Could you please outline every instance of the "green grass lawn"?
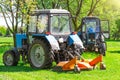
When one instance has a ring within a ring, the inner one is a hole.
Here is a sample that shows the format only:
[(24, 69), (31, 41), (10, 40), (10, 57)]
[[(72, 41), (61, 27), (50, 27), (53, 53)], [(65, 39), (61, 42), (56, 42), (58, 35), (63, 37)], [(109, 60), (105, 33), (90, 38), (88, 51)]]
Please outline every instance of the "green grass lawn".
[[(64, 72), (55, 72), (51, 70), (53, 69), (49, 69), (41, 70), (31, 68), (28, 64), (24, 65), (23, 65), (21, 61), (18, 66), (12, 67), (5, 67), (2, 62), (2, 56), (4, 52), (10, 48), (12, 48), (12, 38), (5, 38), (1, 37), (0, 40), (0, 80), (118, 80), (120, 79), (119, 74), (120, 76), (120, 41), (107, 41), (107, 46), (108, 44), (107, 50), (107, 54), (104, 58), (104, 61), (106, 65), (107, 69), (105, 70), (101, 70), (98, 68), (94, 70), (90, 71), (82, 71), (81, 73), (77, 74), (72, 71)], [(97, 55), (94, 53), (87, 53), (89, 52), (85, 53), (82, 55), (86, 58), (93, 58)], [(99, 65), (98, 66), (99, 68)]]

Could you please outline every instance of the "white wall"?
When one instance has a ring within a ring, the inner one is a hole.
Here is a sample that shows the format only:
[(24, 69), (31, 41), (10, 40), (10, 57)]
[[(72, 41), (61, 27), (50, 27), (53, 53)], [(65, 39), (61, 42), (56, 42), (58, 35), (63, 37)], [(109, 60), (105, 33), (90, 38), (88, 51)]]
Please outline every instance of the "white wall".
[[(2, 14), (1, 12), (0, 15), (0, 26), (4, 26), (7, 27), (6, 23)], [(11, 23), (7, 17), (8, 24), (11, 26)]]

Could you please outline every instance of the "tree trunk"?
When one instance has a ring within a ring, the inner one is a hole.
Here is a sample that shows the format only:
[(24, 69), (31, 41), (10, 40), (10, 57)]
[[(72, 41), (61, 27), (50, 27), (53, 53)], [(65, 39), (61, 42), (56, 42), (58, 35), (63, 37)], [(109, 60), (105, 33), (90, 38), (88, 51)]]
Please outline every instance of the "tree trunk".
[(14, 33), (13, 36), (14, 47), (16, 47), (16, 33)]

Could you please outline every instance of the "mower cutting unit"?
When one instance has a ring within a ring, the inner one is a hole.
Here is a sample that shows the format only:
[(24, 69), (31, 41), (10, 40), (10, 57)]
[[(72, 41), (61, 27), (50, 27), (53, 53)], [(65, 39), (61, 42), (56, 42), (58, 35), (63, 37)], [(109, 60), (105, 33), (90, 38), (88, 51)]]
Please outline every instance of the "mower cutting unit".
[(99, 55), (99, 56), (92, 60), (87, 60), (81, 57), (81, 60), (78, 60), (77, 57), (76, 57), (69, 61), (63, 61), (58, 63), (57, 66), (57, 67), (61, 67), (61, 68), (63, 71), (68, 70), (74, 70), (76, 72), (80, 72), (82, 70), (90, 70), (94, 69), (97, 64), (100, 63), (100, 69), (102, 70), (106, 69), (106, 67), (102, 60), (102, 55)]

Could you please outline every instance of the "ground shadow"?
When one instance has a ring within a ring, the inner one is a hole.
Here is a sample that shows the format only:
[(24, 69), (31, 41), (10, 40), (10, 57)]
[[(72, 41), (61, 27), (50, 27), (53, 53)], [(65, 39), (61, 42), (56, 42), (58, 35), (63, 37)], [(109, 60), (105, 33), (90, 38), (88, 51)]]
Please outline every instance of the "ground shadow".
[(74, 69), (70, 70), (62, 70), (62, 68), (60, 67), (54, 66), (52, 69), (52, 71), (57, 73), (60, 74), (64, 73), (71, 74), (76, 74), (74, 73), (78, 74), (84, 71), (92, 71), (94, 69), (85, 69), (75, 72)]
[(13, 47), (14, 46), (7, 44), (9, 45), (0, 45), (0, 48), (4, 47), (3, 48), (9, 47)]
[(0, 44), (11, 44), (13, 42), (0, 42)]
[(30, 68), (32, 67), (26, 66), (7, 66), (1, 65), (0, 68), (0, 72), (23, 72), (36, 71), (41, 69)]
[(120, 42), (120, 40), (105, 40), (108, 42), (114, 42), (112, 41), (116, 42)]
[(73, 74), (75, 72), (73, 71), (54, 71), (53, 68), (54, 67), (47, 69), (39, 69), (33, 68), (29, 66), (21, 66), (23, 65), (19, 66), (8, 66), (0, 65), (0, 72), (28, 72), (42, 70), (43, 72), (43, 70), (47, 71), (45, 70), (50, 71), (51, 71), (61, 74), (59, 73), (66, 73)]
[(107, 52), (114, 53), (120, 54), (120, 50), (115, 50), (117, 51), (109, 51)]

